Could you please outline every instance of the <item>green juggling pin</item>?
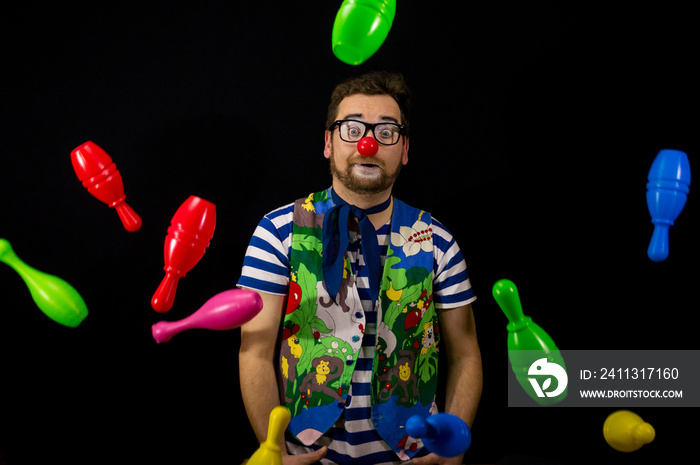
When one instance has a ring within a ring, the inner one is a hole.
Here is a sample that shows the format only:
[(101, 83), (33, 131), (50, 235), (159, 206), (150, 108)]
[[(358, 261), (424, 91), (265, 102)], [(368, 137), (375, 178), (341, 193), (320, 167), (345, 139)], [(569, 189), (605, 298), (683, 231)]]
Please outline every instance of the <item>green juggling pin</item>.
[(5, 263), (12, 268), (21, 276), (28, 288), (36, 305), (50, 318), (58, 323), (70, 327), (75, 328), (84, 320), (88, 313), (86, 305), (82, 297), (70, 284), (58, 277), (36, 270), (22, 261), (15, 253), (8, 240), (0, 238), (0, 261)]
[(381, 46), (387, 37), (392, 26), (396, 10), (396, 0), (344, 0), (336, 16), (332, 31), (332, 49), (337, 58), (346, 64), (359, 65), (372, 56)]
[[(508, 349), (510, 363), (517, 380), (529, 396), (541, 405), (551, 405), (564, 399), (567, 394), (566, 385), (568, 381), (563, 358), (551, 337), (528, 316), (524, 316), (517, 288), (513, 282), (503, 278), (495, 283), (492, 290), (494, 298), (509, 320), (507, 327), (508, 333)], [(557, 379), (556, 389), (550, 389), (552, 377), (544, 378), (544, 384), (539, 384), (541, 376), (536, 375), (551, 375)], [(536, 360), (542, 363), (535, 364)]]

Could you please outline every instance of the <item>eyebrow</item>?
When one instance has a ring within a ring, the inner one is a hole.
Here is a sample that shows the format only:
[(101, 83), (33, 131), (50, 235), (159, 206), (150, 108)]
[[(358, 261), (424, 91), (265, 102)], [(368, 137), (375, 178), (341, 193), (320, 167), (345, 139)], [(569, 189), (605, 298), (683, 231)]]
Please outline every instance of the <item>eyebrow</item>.
[[(396, 118), (389, 116), (381, 116), (379, 121), (388, 121), (393, 122), (397, 124), (400, 124), (398, 120)], [(355, 118), (364, 119), (362, 114), (348, 114), (342, 119), (353, 119)]]

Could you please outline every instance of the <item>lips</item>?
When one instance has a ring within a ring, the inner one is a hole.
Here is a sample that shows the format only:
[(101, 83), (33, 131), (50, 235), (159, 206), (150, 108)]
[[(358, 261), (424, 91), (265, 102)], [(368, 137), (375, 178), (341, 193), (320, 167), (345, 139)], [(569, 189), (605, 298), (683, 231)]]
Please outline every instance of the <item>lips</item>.
[(366, 163), (362, 164), (359, 163), (354, 165), (357, 169), (362, 170), (367, 172), (371, 172), (380, 171), (381, 167), (378, 165)]
[(356, 165), (368, 168), (381, 168), (381, 166), (380, 165), (376, 163), (366, 162), (362, 161), (358, 161), (353, 163), (355, 165)]

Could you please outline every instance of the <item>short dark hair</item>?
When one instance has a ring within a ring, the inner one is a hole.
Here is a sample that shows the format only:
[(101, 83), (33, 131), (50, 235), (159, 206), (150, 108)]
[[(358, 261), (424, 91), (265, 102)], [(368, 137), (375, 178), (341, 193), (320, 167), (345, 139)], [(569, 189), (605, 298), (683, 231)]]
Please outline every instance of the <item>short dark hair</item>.
[(404, 133), (407, 137), (409, 133), (409, 110), (411, 94), (410, 90), (403, 76), (399, 73), (380, 71), (375, 71), (357, 77), (353, 77), (345, 80), (336, 86), (332, 93), (327, 116), (326, 128), (330, 129), (332, 124), (337, 120), (338, 106), (343, 99), (349, 96), (357, 94), (368, 95), (389, 95), (396, 101), (399, 107), (401, 115), (401, 122), (404, 126)]

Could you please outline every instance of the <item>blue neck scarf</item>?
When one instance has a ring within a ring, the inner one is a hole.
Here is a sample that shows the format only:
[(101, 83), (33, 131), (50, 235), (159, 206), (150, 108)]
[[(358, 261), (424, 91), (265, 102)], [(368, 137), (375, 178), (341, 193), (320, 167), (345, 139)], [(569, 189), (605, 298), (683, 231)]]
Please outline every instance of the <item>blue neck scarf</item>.
[(373, 308), (379, 292), (381, 269), (381, 257), (377, 239), (376, 230), (370, 220), (369, 215), (381, 212), (387, 209), (391, 202), (391, 197), (381, 204), (364, 210), (349, 204), (342, 199), (331, 189), (334, 206), (326, 212), (323, 222), (323, 249), (322, 266), (326, 288), (330, 296), (336, 300), (342, 282), (344, 263), (344, 256), (349, 244), (348, 223), (351, 214), (358, 219), (361, 235), (361, 246), (366, 265), (369, 269), (369, 278), (370, 292)]

